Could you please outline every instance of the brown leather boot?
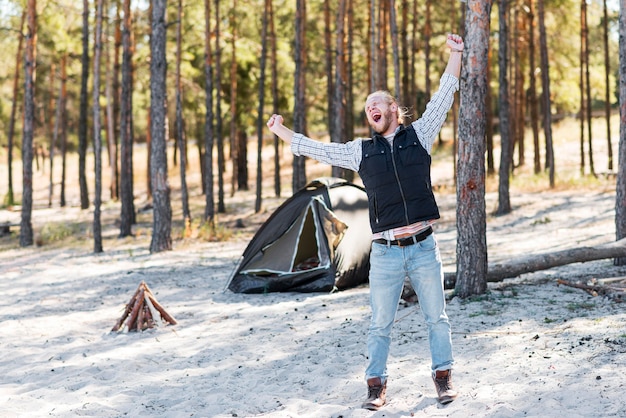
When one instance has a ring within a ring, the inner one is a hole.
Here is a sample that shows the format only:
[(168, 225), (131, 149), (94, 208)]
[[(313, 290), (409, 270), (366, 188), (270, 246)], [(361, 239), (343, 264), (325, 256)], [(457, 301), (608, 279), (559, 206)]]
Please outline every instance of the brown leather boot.
[(368, 388), (368, 398), (362, 403), (362, 408), (376, 411), (386, 404), (386, 380), (383, 384), (381, 377), (374, 377), (367, 380)]
[(451, 377), (451, 370), (445, 370), (443, 371), (436, 371), (433, 375), (433, 381), (434, 381), (438, 396), (438, 401), (442, 404), (447, 404), (453, 401), (459, 394), (452, 388)]

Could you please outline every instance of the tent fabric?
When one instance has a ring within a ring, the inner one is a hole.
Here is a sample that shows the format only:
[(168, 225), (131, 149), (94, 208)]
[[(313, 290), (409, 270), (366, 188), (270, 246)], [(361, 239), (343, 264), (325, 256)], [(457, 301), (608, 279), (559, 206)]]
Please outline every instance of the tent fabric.
[(367, 282), (371, 236), (368, 213), (367, 195), (361, 187), (337, 178), (321, 178), (313, 181), (284, 202), (266, 221), (251, 240), (244, 252), (227, 285), (230, 290), (237, 293), (292, 292), (325, 292), (353, 287)]

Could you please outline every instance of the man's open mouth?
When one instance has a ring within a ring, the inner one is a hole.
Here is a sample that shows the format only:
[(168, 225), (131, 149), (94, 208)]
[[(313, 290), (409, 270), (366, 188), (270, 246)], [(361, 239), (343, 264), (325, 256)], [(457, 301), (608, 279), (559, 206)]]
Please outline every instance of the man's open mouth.
[(372, 120), (375, 122), (377, 122), (381, 119), (382, 115), (380, 114), (373, 114), (372, 116)]

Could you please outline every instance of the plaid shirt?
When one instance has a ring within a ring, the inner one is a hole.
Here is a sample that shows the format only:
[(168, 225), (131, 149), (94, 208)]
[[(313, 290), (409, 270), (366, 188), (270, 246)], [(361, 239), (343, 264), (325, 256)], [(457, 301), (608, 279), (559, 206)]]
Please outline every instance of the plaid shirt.
[[(345, 143), (327, 143), (313, 140), (297, 132), (292, 138), (291, 151), (298, 156), (305, 156), (326, 164), (352, 170), (358, 172), (362, 158), (362, 141), (371, 139), (367, 138), (358, 138)], [(429, 154), (453, 103), (455, 93), (459, 87), (459, 80), (449, 73), (445, 73), (441, 76), (439, 89), (431, 98), (422, 116), (410, 125), (414, 128), (421, 144)], [(435, 222), (431, 220), (418, 223), (375, 234), (372, 239), (382, 238), (392, 240), (399, 236), (404, 236), (418, 233)], [(386, 137), (387, 141), (393, 142), (395, 133)]]

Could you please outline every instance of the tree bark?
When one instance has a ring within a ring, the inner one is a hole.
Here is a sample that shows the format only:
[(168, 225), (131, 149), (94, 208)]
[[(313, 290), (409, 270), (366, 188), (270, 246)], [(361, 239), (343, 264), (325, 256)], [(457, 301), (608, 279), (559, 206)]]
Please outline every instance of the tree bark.
[(271, 0), (264, 0), (264, 5), (262, 17), (261, 42), (260, 72), (259, 83), (259, 101), (257, 121), (257, 157), (256, 190), (255, 213), (260, 213), (262, 206), (262, 179), (263, 175), (262, 166), (262, 152), (264, 124), (264, 115), (263, 111), (265, 99), (265, 85), (268, 35), (267, 37), (268, 25), (268, 18)]
[(166, 0), (153, 0), (152, 5), (152, 22), (150, 80), (151, 146), (150, 155), (151, 161), (150, 165), (151, 169), (150, 175), (152, 184), (153, 196), (153, 226), (150, 253), (172, 250), (171, 229), (172, 212), (170, 198), (170, 187), (168, 181), (166, 123), (167, 104), (166, 97), (166, 74), (167, 70), (166, 51), (166, 17), (165, 13), (167, 6)]
[[(620, 1), (619, 24), (619, 97), (620, 119), (618, 162), (618, 168), (616, 188), (615, 218), (616, 230), (616, 238), (619, 240), (626, 238), (626, 2)], [(626, 256), (614, 259), (614, 263), (621, 266), (626, 265)]]
[(594, 163), (593, 152), (592, 129), (592, 104), (590, 80), (590, 68), (589, 37), (588, 18), (586, 0), (582, 1), (584, 12), (584, 16), (585, 22), (583, 30), (585, 48), (584, 49), (585, 58), (584, 62), (586, 97), (586, 112), (587, 124), (588, 138), (589, 166), (591, 175), (596, 176)]
[(608, 35), (608, 13), (607, 0), (603, 0), (603, 19), (602, 23), (603, 29), (604, 58), (605, 76), (605, 112), (607, 135), (608, 161), (607, 170), (612, 171), (613, 169), (613, 156), (610, 121), (611, 113), (611, 98), (610, 73), (609, 46)]
[(534, 173), (537, 174), (541, 171), (541, 162), (539, 140), (539, 126), (537, 93), (535, 72), (536, 68), (535, 59), (535, 17), (534, 6), (535, 0), (529, 0), (528, 2), (529, 10), (528, 12), (529, 20), (529, 90), (530, 122), (532, 127), (533, 138), (534, 164)]
[(121, 195), (120, 237), (123, 237), (132, 235), (132, 226), (135, 221), (134, 199), (133, 192), (133, 169), (132, 160), (133, 156), (132, 103), (132, 45), (131, 34), (132, 28), (131, 5), (131, 0), (124, 0), (123, 5), (124, 18), (122, 32), (123, 55), (122, 64), (122, 84), (120, 118), (121, 165), (121, 185), (120, 189)]
[(66, 189), (67, 149), (67, 63), (68, 55), (66, 52), (63, 56), (61, 64), (61, 104), (60, 102), (61, 110), (61, 118), (60, 122), (61, 128), (61, 160), (62, 158), (60, 193), (60, 206), (65, 208), (66, 204), (65, 187)]
[(88, 121), (87, 117), (88, 109), (88, 91), (89, 65), (89, 0), (83, 0), (83, 9), (82, 20), (83, 24), (82, 31), (81, 82), (80, 98), (79, 121), (78, 135), (79, 139), (78, 154), (79, 152), (79, 183), (80, 191), (81, 209), (87, 209), (89, 205), (88, 187), (86, 177), (86, 163), (87, 143)]
[(206, 110), (205, 119), (204, 142), (204, 166), (205, 204), (204, 219), (210, 226), (214, 225), (215, 212), (214, 191), (213, 160), (213, 146), (214, 142), (213, 121), (213, 66), (211, 42), (211, 0), (204, 0), (205, 12), (205, 34), (204, 57), (205, 95), (205, 104)]
[(118, 158), (117, 153), (117, 144), (115, 132), (114, 94), (113, 85), (114, 74), (111, 67), (111, 51), (109, 39), (109, 20), (108, 12), (106, 12), (105, 41), (104, 40), (105, 56), (105, 69), (106, 73), (105, 77), (106, 115), (106, 134), (109, 163), (110, 181), (109, 193), (112, 200), (116, 200), (119, 196), (117, 188), (118, 184), (117, 173), (118, 175), (117, 162)]
[(217, 213), (225, 213), (224, 190), (224, 176), (225, 169), (224, 142), (222, 134), (221, 92), (221, 79), (222, 81), (221, 61), (220, 20), (220, 0), (214, 0), (215, 8), (215, 66), (216, 103), (215, 107), (216, 123), (217, 148), (218, 166), (218, 204)]
[[(296, 0), (296, 6), (295, 29), (295, 46), (294, 50), (295, 58), (294, 93), (295, 102), (294, 107), (294, 131), (301, 133), (306, 134), (306, 79), (305, 75), (306, 57), (306, 46), (305, 42), (306, 34), (306, 0)], [(295, 193), (306, 185), (306, 175), (305, 158), (301, 156), (293, 156), (293, 163), (292, 193)]]
[(35, 101), (36, 50), (37, 42), (37, 19), (36, 0), (28, 0), (27, 5), (27, 26), (26, 41), (24, 59), (24, 70), (25, 74), (24, 87), (24, 114), (22, 144), (22, 157), (23, 169), (22, 184), (23, 184), (21, 217), (20, 228), (20, 246), (24, 247), (33, 245), (34, 236), (31, 218), (32, 217), (33, 195), (33, 173), (32, 169), (33, 151), (33, 144), (35, 117)]
[(8, 191), (4, 201), (7, 206), (11, 206), (15, 204), (15, 200), (13, 188), (13, 177), (12, 173), (13, 159), (14, 134), (15, 130), (15, 122), (17, 110), (19, 78), (22, 60), (23, 38), (24, 40), (23, 31), (24, 24), (27, 12), (25, 8), (22, 14), (20, 26), (18, 34), (18, 46), (16, 56), (13, 84), (13, 95), (7, 140), (8, 166)]
[(101, 129), (100, 106), (100, 70), (102, 47), (103, 0), (97, 0), (96, 11), (96, 21), (93, 66), (94, 64), (93, 79), (93, 117), (95, 180), (94, 214), (93, 221), (94, 247), (94, 253), (103, 253), (101, 218), (102, 188), (102, 150)]
[(239, 186), (239, 175), (240, 151), (237, 133), (237, 113), (236, 109), (237, 105), (237, 66), (236, 49), (237, 27), (237, 19), (236, 15), (237, 5), (237, 0), (233, 0), (233, 4), (230, 13), (230, 18), (231, 40), (230, 38), (231, 50), (230, 77), (230, 132), (229, 136), (230, 140), (230, 149), (232, 169), (231, 182), (231, 192), (230, 196), (232, 197), (237, 189), (242, 190)]
[(486, 291), (487, 257), (485, 193), (485, 159), (484, 154), (485, 122), (485, 98), (487, 86), (486, 68), (488, 59), (491, 3), (478, 0), (468, 0), (466, 8), (465, 33), (465, 49), (463, 55), (463, 66), (461, 76), (461, 91), (458, 168), (457, 177), (457, 277), (456, 290), (460, 297), (467, 297), (471, 295), (482, 294)]
[(180, 171), (181, 195), (183, 218), (186, 234), (190, 226), (191, 218), (186, 177), (187, 164), (186, 139), (184, 128), (184, 121), (182, 107), (183, 103), (181, 75), (182, 43), (182, 30), (183, 8), (183, 0), (178, 0), (176, 34), (176, 133), (180, 156), (180, 163), (179, 167)]
[[(271, 86), (272, 96), (272, 113), (277, 114), (279, 110), (278, 107), (278, 80), (277, 57), (276, 30), (275, 32), (273, 5), (272, 0), (269, 0), (269, 25), (271, 45), (271, 64), (272, 82)], [(274, 141), (274, 189), (276, 198), (281, 196), (280, 157), (280, 149), (282, 146), (283, 141), (279, 139), (277, 135), (273, 135)]]
[[(332, 132), (331, 141), (335, 143), (341, 143), (345, 142), (345, 122), (347, 111), (346, 90), (347, 80), (345, 48), (345, 26), (346, 6), (347, 0), (338, 0), (336, 27), (336, 44), (334, 97), (332, 101), (334, 108), (332, 122)], [(334, 165), (331, 169), (332, 176), (343, 178), (343, 169)]]
[(552, 136), (551, 96), (550, 92), (549, 63), (547, 45), (547, 36), (545, 22), (544, 0), (538, 0), (538, 14), (540, 37), (541, 74), (543, 91), (542, 92), (543, 121), (544, 133), (546, 141), (546, 166), (549, 171), (550, 188), (555, 188), (555, 169), (554, 152)]
[(508, 0), (499, 0), (499, 35), (498, 52), (499, 74), (499, 122), (501, 138), (501, 153), (499, 169), (498, 206), (496, 211), (496, 215), (503, 215), (511, 212), (510, 196), (509, 189), (512, 157), (511, 153), (512, 149), (512, 141), (510, 119), (510, 110), (509, 87), (508, 70), (509, 66), (508, 55), (508, 39), (509, 30), (507, 21), (509, 13), (508, 4)]

